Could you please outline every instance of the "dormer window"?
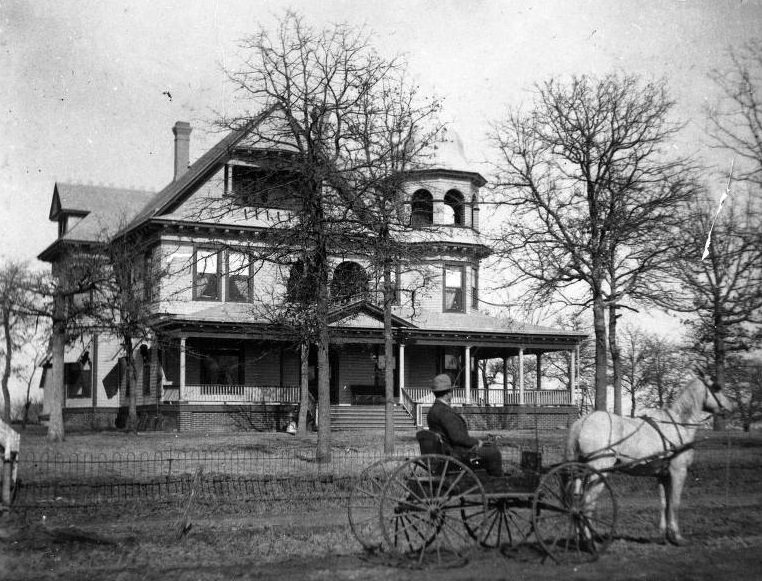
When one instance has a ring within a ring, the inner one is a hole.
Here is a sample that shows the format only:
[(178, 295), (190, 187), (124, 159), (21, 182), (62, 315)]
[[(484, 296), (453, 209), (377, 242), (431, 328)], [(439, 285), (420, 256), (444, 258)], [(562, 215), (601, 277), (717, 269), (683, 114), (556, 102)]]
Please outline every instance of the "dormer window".
[(433, 224), (433, 198), (430, 192), (424, 189), (420, 189), (413, 194), (411, 202), (411, 226), (416, 227), (429, 226)]
[(66, 234), (67, 230), (68, 220), (68, 216), (63, 214), (59, 216), (58, 223), (58, 237), (61, 238)]
[(256, 166), (233, 164), (229, 166), (229, 192), (242, 204), (255, 207), (289, 209), (294, 203), (294, 187), (293, 178), (284, 172), (279, 172)]
[(444, 211), (445, 211), (443, 223), (449, 225), (464, 225), (464, 199), (463, 194), (456, 190), (450, 190), (445, 194), (444, 203)]

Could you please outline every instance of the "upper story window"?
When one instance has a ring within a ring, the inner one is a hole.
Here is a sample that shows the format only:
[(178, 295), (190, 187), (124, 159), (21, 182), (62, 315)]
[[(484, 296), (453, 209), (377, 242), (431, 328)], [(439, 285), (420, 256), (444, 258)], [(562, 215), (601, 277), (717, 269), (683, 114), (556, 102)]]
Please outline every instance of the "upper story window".
[(233, 302), (248, 302), (251, 297), (251, 283), (250, 262), (248, 256), (244, 253), (231, 251), (227, 253), (227, 300)]
[(197, 249), (195, 255), (194, 263), (193, 286), (193, 296), (194, 300), (220, 300), (220, 289), (219, 252), (215, 250), (205, 249)]
[(147, 302), (152, 302), (155, 298), (154, 294), (156, 281), (154, 280), (155, 276), (154, 266), (152, 252), (147, 252), (144, 257), (143, 282), (143, 299)]
[(460, 265), (446, 265), (444, 269), (444, 276), (443, 293), (444, 305), (443, 310), (446, 312), (465, 312), (464, 298), (465, 292), (465, 276), (464, 267)]
[(334, 299), (339, 302), (349, 302), (355, 300), (367, 298), (369, 287), (369, 279), (367, 274), (363, 268), (358, 264), (354, 262), (343, 262), (336, 267), (331, 284), (331, 294)]
[(456, 190), (450, 190), (445, 194), (444, 203), (444, 216), (443, 223), (462, 226), (465, 222), (464, 219), (464, 199), (463, 194)]
[(284, 172), (279, 172), (259, 167), (243, 165), (229, 165), (229, 174), (230, 192), (242, 203), (248, 205), (269, 208), (280, 208), (287, 209), (293, 206), (295, 202), (295, 189), (292, 177)]
[(218, 301), (223, 299), (227, 302), (247, 302), (251, 301), (252, 287), (251, 266), (249, 257), (246, 253), (234, 250), (224, 251), (200, 248), (195, 251), (193, 281), (193, 300), (205, 300)]
[(478, 277), (478, 268), (472, 266), (471, 273), (471, 305), (474, 310), (477, 310), (479, 306), (479, 300)]
[(417, 191), (412, 195), (411, 208), (411, 226), (416, 227), (425, 226), (433, 224), (433, 198), (431, 193), (426, 190), (422, 189)]

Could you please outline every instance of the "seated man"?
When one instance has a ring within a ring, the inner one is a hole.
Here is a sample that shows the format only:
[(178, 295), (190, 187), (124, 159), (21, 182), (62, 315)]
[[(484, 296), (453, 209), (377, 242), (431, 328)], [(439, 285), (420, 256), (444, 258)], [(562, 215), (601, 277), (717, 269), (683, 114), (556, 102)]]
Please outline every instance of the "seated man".
[(502, 457), (498, 448), (468, 435), (466, 420), (451, 408), (452, 386), (450, 378), (446, 373), (435, 376), (432, 390), (436, 398), (427, 415), (427, 421), (429, 429), (440, 434), (447, 443), (452, 447), (454, 456), (461, 460), (476, 455), (484, 461), (488, 474), (495, 476), (503, 476)]

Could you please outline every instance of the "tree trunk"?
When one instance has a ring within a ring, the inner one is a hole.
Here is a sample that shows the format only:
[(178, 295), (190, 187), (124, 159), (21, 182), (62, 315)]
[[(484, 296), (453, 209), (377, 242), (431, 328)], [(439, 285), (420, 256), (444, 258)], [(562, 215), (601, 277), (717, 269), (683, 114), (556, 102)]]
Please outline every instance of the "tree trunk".
[(325, 317), (321, 316), (319, 322), (320, 328), (317, 349), (318, 383), (318, 403), (319, 407), (317, 457), (318, 462), (330, 462), (331, 458), (330, 415), (330, 375), (328, 322)]
[(64, 316), (64, 308), (61, 296), (55, 296), (54, 301), (54, 310), (51, 343), (51, 352), (52, 359), (48, 383), (46, 380), (46, 400), (49, 405), (48, 413), (49, 417), (47, 436), (47, 442), (59, 442), (64, 440), (65, 436), (63, 417), (64, 383), (64, 366), (66, 323)]
[(388, 456), (394, 453), (394, 412), (395, 408), (394, 395), (394, 354), (392, 328), (392, 305), (394, 298), (394, 287), (391, 277), (391, 267), (386, 260), (383, 273), (384, 281), (384, 338), (385, 368), (384, 372), (385, 380), (385, 419), (384, 452)]
[[(725, 340), (727, 333), (720, 296), (715, 296), (713, 345), (714, 355), (714, 381), (716, 386), (722, 390), (725, 386), (726, 348)], [(719, 415), (714, 415), (713, 420), (713, 429), (716, 431), (721, 431), (725, 429), (725, 418)]]
[(596, 289), (593, 304), (593, 308), (595, 339), (595, 411), (607, 411), (607, 344), (604, 299), (601, 293)]
[(25, 430), (28, 420), (29, 409), (31, 405), (30, 396), (31, 387), (34, 377), (36, 373), (36, 369), (39, 361), (36, 356), (33, 363), (34, 366), (29, 376), (27, 383), (27, 387), (22, 420), (22, 430)]
[(11, 400), (8, 386), (12, 368), (13, 344), (11, 334), (10, 309), (3, 307), (3, 326), (5, 337), (5, 364), (2, 377), (2, 384), (3, 406), (2, 419), (9, 423), (11, 420)]
[(637, 370), (636, 368), (637, 364), (636, 359), (634, 351), (631, 356), (631, 364), (630, 368), (631, 372), (630, 377), (630, 384), (631, 388), (630, 393), (631, 404), (630, 417), (635, 417), (636, 411), (636, 378)]
[(309, 355), (309, 344), (303, 341), (300, 346), (300, 403), (297, 427), (297, 434), (306, 436), (308, 427), (307, 420), (309, 405), (309, 363), (308, 359)]
[(127, 367), (125, 377), (126, 389), (129, 394), (128, 405), (128, 415), (126, 427), (128, 431), (136, 434), (138, 425), (137, 418), (136, 404), (137, 398), (137, 381), (133, 381), (136, 377), (133, 352), (133, 342), (130, 336), (123, 337), (123, 348), (125, 352), (126, 363)]
[(611, 355), (613, 378), (614, 414), (618, 415), (622, 415), (622, 369), (621, 352), (617, 340), (617, 320), (618, 316), (616, 312), (617, 307), (614, 303), (609, 306), (609, 348)]

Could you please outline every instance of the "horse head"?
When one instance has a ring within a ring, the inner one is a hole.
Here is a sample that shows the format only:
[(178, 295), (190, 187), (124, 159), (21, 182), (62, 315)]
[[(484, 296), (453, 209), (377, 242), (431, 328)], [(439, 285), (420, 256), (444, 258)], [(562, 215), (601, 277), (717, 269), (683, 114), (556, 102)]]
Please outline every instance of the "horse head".
[(711, 384), (704, 383), (705, 387), (705, 396), (703, 406), (703, 411), (714, 414), (725, 415), (731, 413), (737, 406), (726, 396), (721, 388), (716, 382), (712, 381)]

